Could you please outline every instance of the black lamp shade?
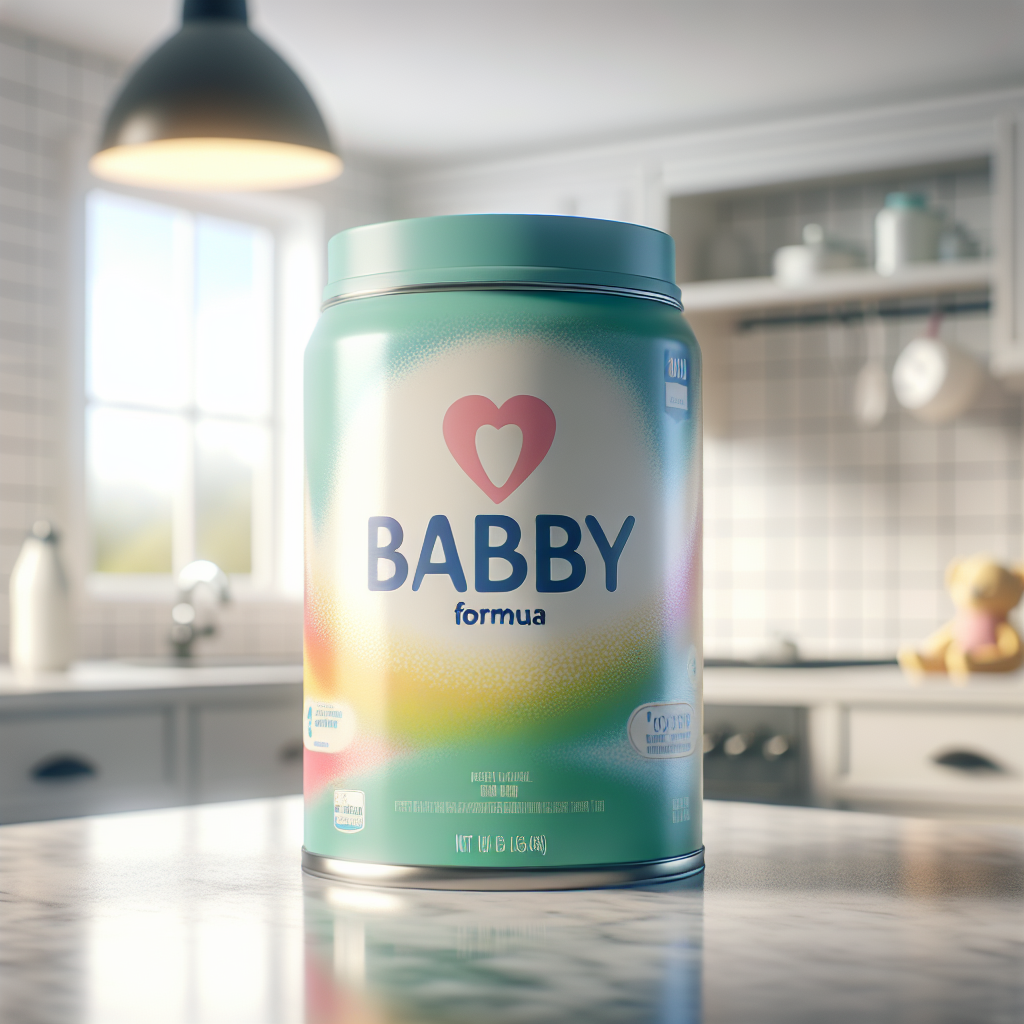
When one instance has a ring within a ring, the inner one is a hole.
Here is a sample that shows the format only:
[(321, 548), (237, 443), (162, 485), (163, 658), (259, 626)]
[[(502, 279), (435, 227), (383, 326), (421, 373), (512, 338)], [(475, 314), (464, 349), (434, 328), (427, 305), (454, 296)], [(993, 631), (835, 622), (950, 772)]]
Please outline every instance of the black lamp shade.
[(247, 27), (244, 0), (186, 0), (183, 26), (132, 73), (108, 115), (100, 146), (90, 165), (96, 175), (128, 183), (173, 188), (233, 189), (291, 187), (330, 179), (340, 173), (342, 163), (334, 153), (328, 132), (309, 92), (288, 65)]

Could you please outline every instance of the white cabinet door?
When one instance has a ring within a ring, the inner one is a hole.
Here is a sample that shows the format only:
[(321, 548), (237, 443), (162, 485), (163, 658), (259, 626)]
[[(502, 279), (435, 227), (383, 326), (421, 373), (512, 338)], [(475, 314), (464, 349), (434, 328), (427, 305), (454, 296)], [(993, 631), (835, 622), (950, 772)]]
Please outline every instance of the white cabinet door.
[(0, 719), (0, 821), (8, 822), (46, 817), (60, 817), (139, 808), (175, 802), (176, 787), (171, 738), (173, 723), (169, 708), (56, 713), (51, 712), (15, 714)]
[(905, 801), (918, 799), (951, 806), (1024, 804), (1024, 717), (1021, 713), (962, 709), (920, 709), (873, 707), (851, 707), (847, 717), (847, 769), (842, 788)]
[(204, 706), (195, 710), (193, 742), (196, 759), (196, 799), (200, 801), (225, 800), (292, 794), (302, 792), (301, 702), (293, 701), (281, 702), (251, 702)]

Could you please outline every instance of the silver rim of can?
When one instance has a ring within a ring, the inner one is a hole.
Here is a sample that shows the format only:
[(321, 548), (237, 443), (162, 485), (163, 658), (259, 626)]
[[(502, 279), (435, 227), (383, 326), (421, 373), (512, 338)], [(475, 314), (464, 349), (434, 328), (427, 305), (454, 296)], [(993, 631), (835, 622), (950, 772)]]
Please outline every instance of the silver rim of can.
[(704, 847), (680, 857), (632, 864), (520, 869), (461, 868), (430, 866), (393, 865), (350, 861), (326, 857), (302, 849), (302, 869), (309, 874), (331, 880), (366, 886), (450, 890), (493, 891), (528, 891), (606, 888), (672, 881), (696, 874), (704, 869)]
[(570, 292), (612, 295), (658, 301), (679, 310), (683, 309), (682, 304), (672, 297), (656, 292), (611, 286), (545, 282), (489, 281), (481, 282), (443, 283), (412, 285), (357, 292), (333, 297), (322, 304), (321, 311), (338, 304), (365, 298), (387, 295), (447, 291), (527, 291)]

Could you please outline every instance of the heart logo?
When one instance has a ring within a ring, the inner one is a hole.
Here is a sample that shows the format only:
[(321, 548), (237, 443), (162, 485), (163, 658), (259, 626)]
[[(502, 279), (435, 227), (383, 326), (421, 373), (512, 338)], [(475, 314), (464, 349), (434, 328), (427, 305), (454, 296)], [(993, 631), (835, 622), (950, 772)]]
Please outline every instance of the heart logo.
[[(519, 395), (509, 399), (499, 408), (490, 400), (480, 395), (470, 395), (457, 400), (448, 408), (443, 421), (443, 434), (447, 447), (460, 467), (495, 504), (500, 504), (528, 478), (546, 456), (554, 439), (556, 424), (554, 413), (546, 403), (533, 396)], [(484, 468), (478, 449), (478, 432), (481, 427), (493, 427), (498, 431), (507, 426), (519, 427), (523, 440), (516, 462), (502, 486), (496, 486)]]

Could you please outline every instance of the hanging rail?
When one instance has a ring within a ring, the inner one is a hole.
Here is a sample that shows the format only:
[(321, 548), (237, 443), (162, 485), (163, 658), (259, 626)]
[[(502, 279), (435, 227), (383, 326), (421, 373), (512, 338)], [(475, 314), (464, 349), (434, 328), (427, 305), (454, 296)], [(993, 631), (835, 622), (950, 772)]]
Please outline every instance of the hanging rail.
[(835, 309), (820, 309), (808, 312), (758, 316), (738, 320), (736, 326), (742, 331), (766, 327), (816, 325), (831, 323), (849, 323), (873, 318), (891, 319), (919, 318), (941, 313), (944, 317), (968, 314), (991, 312), (991, 302), (988, 298), (974, 300), (921, 303), (902, 305), (879, 303), (859, 303), (854, 307)]

